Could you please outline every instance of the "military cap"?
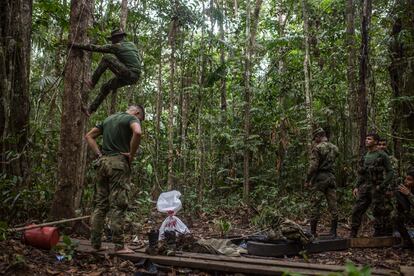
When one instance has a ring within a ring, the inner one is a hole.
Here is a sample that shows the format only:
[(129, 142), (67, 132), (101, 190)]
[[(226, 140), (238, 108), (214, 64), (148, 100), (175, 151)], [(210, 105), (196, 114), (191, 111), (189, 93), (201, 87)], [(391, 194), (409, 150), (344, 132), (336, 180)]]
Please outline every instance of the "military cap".
[(107, 37), (107, 39), (110, 39), (116, 36), (120, 36), (121, 35), (126, 36), (127, 34), (123, 31), (119, 29), (116, 29), (111, 32), (111, 36)]
[(325, 132), (323, 128), (318, 128), (314, 130), (312, 134), (313, 139), (315, 139), (318, 135), (323, 134), (325, 134)]

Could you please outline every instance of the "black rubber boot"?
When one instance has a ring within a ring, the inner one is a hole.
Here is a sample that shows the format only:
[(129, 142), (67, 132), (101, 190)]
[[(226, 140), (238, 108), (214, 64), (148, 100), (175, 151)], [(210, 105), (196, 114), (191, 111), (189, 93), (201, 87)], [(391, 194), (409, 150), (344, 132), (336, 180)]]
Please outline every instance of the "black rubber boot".
[(384, 232), (382, 228), (375, 228), (374, 230), (373, 237), (380, 237), (384, 236)]
[(145, 251), (146, 253), (150, 255), (154, 255), (158, 254), (158, 238), (159, 234), (158, 230), (151, 230), (151, 231), (147, 233), (148, 237), (148, 244), (149, 244)]
[(352, 228), (351, 229), (350, 236), (348, 237), (352, 238), (356, 238), (357, 237), (358, 229), (359, 228), (354, 227)]
[(394, 246), (394, 248), (399, 249), (414, 249), (414, 244), (405, 226), (403, 225), (397, 225), (396, 227), (401, 236), (401, 243), (397, 245)]
[(317, 229), (317, 220), (311, 220), (310, 223), (311, 233), (315, 238), (317, 235), (316, 231)]
[(384, 228), (383, 232), (384, 236), (393, 236), (394, 229), (393, 228), (391, 225), (384, 225), (383, 230)]
[(337, 236), (337, 229), (338, 221), (337, 219), (333, 219), (331, 222), (331, 224), (330, 235), (332, 235), (335, 239)]
[(165, 239), (167, 247), (166, 255), (169, 256), (173, 256), (175, 255), (176, 247), (176, 233), (173, 231), (165, 231), (164, 236), (165, 234)]

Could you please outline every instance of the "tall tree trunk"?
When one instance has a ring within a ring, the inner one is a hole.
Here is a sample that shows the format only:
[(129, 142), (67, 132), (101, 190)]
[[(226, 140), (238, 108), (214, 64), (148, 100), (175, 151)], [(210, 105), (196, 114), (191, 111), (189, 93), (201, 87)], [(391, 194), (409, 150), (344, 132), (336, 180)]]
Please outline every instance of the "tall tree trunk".
[(372, 9), (372, 5), (371, 0), (363, 0), (362, 14), (361, 33), (360, 61), (359, 82), (358, 110), (359, 116), (358, 120), (360, 133), (359, 148), (359, 153), (361, 157), (364, 153), (365, 149), (365, 137), (367, 130), (367, 120), (368, 116), (367, 107), (367, 85), (369, 49), (369, 26), (371, 17)]
[(251, 89), (250, 84), (251, 80), (252, 60), (254, 49), (255, 42), (260, 10), (262, 4), (262, 0), (256, 0), (255, 6), (252, 19), (251, 16), (251, 11), (250, 0), (247, 0), (246, 7), (246, 43), (244, 63), (245, 63), (244, 88), (244, 98), (245, 102), (244, 115), (245, 116), (244, 121), (244, 153), (243, 172), (244, 176), (243, 195), (244, 203), (249, 204), (250, 185), (249, 166), (250, 158), (249, 139), (251, 126), (250, 123), (251, 95)]
[(349, 138), (349, 143), (352, 156), (358, 156), (359, 134), (357, 121), (358, 115), (358, 107), (355, 103), (357, 102), (358, 96), (355, 84), (357, 79), (356, 74), (356, 70), (357, 66), (356, 61), (355, 33), (355, 28), (354, 21), (355, 13), (354, 0), (347, 0), (346, 9), (346, 18), (347, 22), (346, 37), (347, 61), (347, 71), (348, 97), (348, 106), (349, 110), (348, 127), (349, 135), (345, 135)]
[[(120, 28), (122, 31), (126, 31), (126, 27), (128, 11), (128, 0), (122, 0), (121, 4), (120, 15)], [(110, 114), (114, 114), (116, 112), (117, 96), (117, 91), (114, 90), (113, 92), (112, 90), (111, 97)]]
[[(274, 137), (276, 137), (276, 131), (280, 132), (279, 133), (277, 156), (275, 162), (275, 174), (278, 179), (281, 180), (280, 177), (282, 170), (282, 165), (284, 161), (286, 155), (288, 142), (288, 119), (285, 114), (287, 107), (287, 101), (288, 99), (287, 94), (288, 90), (286, 87), (285, 72), (286, 74), (285, 58), (284, 54), (286, 50), (285, 47), (279, 47), (278, 60), (278, 74), (280, 91), (279, 96), (280, 109), (282, 110), (282, 118), (280, 119), (278, 124), (273, 131)], [(283, 1), (279, 1), (277, 10), (278, 24), (278, 37), (285, 37), (285, 28), (289, 15), (285, 12), (284, 8)]]
[(391, 64), (390, 63), (389, 71), (394, 100), (392, 105), (393, 109), (393, 117), (391, 129), (394, 143), (394, 154), (401, 164), (412, 164), (414, 161), (414, 152), (409, 143), (414, 140), (414, 113), (413, 109), (414, 103), (413, 96), (414, 98), (414, 64), (413, 60), (414, 52), (414, 46), (411, 42), (414, 38), (414, 3), (411, 1), (397, 1), (393, 10), (397, 10), (398, 15), (394, 20), (391, 33), (391, 38), (389, 48)]
[[(161, 168), (160, 157), (160, 142), (161, 138), (160, 127), (161, 123), (162, 105), (162, 92), (163, 88), (162, 83), (162, 68), (163, 64), (162, 51), (162, 45), (160, 40), (160, 47), (158, 67), (157, 88), (156, 108), (155, 125), (156, 130), (155, 131), (155, 164), (154, 173), (158, 175), (157, 180), (160, 178), (161, 172), (162, 172)], [(157, 199), (161, 190), (160, 183), (157, 181), (153, 184), (152, 193), (152, 198)]]
[(28, 144), (29, 126), (29, 85), (31, 38), (32, 0), (4, 0), (0, 2), (0, 32), (1, 36), (0, 41), (0, 91), (1, 95), (0, 110), (0, 131), (1, 137), (0, 154), (1, 172), (5, 173), (10, 176), (16, 176), (21, 177), (19, 181), (26, 184), (30, 184), (30, 167), (29, 157), (27, 153), (29, 148)]
[(128, 11), (128, 0), (122, 0), (121, 5), (120, 23), (120, 28), (122, 31), (126, 31), (126, 27)]
[[(86, 144), (83, 139), (85, 129), (86, 119), (80, 111), (82, 105), (86, 104), (87, 100), (87, 88), (84, 84), (88, 78), (91, 64), (91, 56), (88, 52), (72, 48), (69, 50), (65, 73), (63, 103), (61, 122), (61, 131), (58, 164), (58, 181), (50, 212), (51, 217), (55, 219), (73, 217), (75, 214), (75, 208), (79, 201), (76, 197), (80, 195), (79, 191), (83, 188), (83, 179), (86, 154)], [(80, 43), (85, 44), (89, 42), (87, 32), (92, 24), (93, 6), (94, 0), (71, 0), (70, 26), (69, 41), (76, 43)]]
[[(205, 53), (205, 24), (203, 24), (201, 29), (200, 48), (200, 61), (199, 66), (198, 87), (199, 85), (198, 94), (198, 101), (197, 124), (197, 135), (198, 139), (197, 143), (197, 147), (199, 155), (198, 162), (198, 169), (197, 167), (198, 175), (198, 187), (197, 185), (198, 193), (198, 199), (201, 203), (203, 201), (205, 181), (205, 162), (204, 139), (204, 134), (202, 118), (203, 102), (203, 97), (204, 89), (206, 60)], [(202, 3), (202, 20), (204, 23), (205, 7), (204, 0)]]
[(302, 3), (303, 21), (305, 41), (304, 40), (305, 51), (305, 55), (303, 64), (304, 72), (304, 78), (305, 96), (306, 114), (308, 134), (307, 140), (308, 142), (308, 154), (311, 150), (311, 143), (310, 143), (312, 135), (313, 112), (312, 109), (312, 95), (310, 89), (310, 64), (309, 41), (309, 22), (308, 15), (307, 4), (306, 0), (302, 0), (301, 3)]
[[(174, 184), (174, 176), (173, 172), (174, 160), (174, 146), (173, 142), (174, 136), (174, 114), (175, 92), (175, 72), (176, 62), (175, 58), (176, 44), (176, 38), (179, 26), (178, 18), (174, 16), (174, 18), (171, 22), (168, 36), (171, 49), (170, 62), (170, 73), (169, 96), (169, 108), (168, 131), (168, 178), (167, 183), (169, 191), (173, 188)], [(174, 7), (177, 8), (179, 3), (175, 0), (174, 3)]]
[(225, 52), (225, 48), (224, 43), (225, 43), (224, 16), (224, 12), (225, 4), (224, 0), (221, 0), (221, 4), (220, 6), (217, 2), (217, 7), (220, 7), (222, 11), (222, 15), (220, 19), (219, 20), (220, 38), (222, 42), (220, 48), (220, 65), (222, 68), (223, 75), (221, 76), (220, 85), (221, 104), (222, 116), (223, 122), (225, 122), (227, 106), (227, 98), (226, 75), (227, 69), (225, 69), (226, 67)]

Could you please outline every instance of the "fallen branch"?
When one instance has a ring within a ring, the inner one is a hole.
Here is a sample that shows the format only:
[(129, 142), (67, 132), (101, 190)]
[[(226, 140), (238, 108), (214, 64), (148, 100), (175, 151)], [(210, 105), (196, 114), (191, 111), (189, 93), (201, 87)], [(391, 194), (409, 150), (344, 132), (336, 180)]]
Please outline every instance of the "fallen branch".
[(23, 227), (13, 228), (8, 229), (9, 232), (15, 232), (28, 230), (38, 228), (42, 228), (40, 227), (55, 225), (70, 222), (77, 221), (90, 218), (91, 217), (89, 214), (88, 216), (84, 216), (75, 218), (65, 219), (57, 221), (49, 222), (36, 225), (31, 225)]

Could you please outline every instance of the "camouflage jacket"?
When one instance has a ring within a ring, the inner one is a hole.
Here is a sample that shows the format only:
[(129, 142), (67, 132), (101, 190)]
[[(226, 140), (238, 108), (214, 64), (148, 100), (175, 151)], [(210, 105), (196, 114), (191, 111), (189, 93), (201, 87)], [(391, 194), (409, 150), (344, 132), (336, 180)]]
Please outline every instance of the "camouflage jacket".
[(136, 72), (140, 72), (142, 67), (141, 63), (142, 59), (138, 50), (134, 43), (127, 41), (123, 41), (115, 44), (97, 45), (91, 44), (72, 44), (77, 48), (95, 52), (108, 53), (115, 55), (122, 63), (126, 65), (126, 67), (132, 71)]
[(313, 178), (320, 172), (333, 172), (334, 163), (338, 155), (338, 147), (333, 144), (329, 142), (325, 141), (314, 146), (311, 153), (309, 166), (306, 180), (309, 182)]
[(376, 187), (389, 190), (393, 190), (393, 175), (394, 175), (390, 160), (388, 156), (385, 152), (381, 151), (373, 151), (366, 154), (361, 161), (360, 167), (358, 171), (357, 187), (360, 187), (362, 185), (376, 186)]

